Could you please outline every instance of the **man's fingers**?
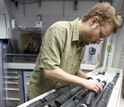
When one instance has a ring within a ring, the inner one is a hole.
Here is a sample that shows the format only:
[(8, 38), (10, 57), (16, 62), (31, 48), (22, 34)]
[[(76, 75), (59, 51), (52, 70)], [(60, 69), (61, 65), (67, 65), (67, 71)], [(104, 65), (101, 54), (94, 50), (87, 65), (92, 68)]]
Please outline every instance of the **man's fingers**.
[(95, 88), (98, 92), (99, 91), (99, 87), (96, 86)]
[(89, 83), (90, 84), (92, 85), (88, 85), (87, 89), (89, 89), (95, 91), (96, 93), (100, 91), (102, 91), (103, 88), (101, 84), (96, 80), (87, 80)]
[(98, 91), (95, 87), (94, 91), (97, 93), (98, 93)]
[(99, 83), (95, 86), (99, 88), (99, 91), (102, 91), (103, 89), (102, 85)]

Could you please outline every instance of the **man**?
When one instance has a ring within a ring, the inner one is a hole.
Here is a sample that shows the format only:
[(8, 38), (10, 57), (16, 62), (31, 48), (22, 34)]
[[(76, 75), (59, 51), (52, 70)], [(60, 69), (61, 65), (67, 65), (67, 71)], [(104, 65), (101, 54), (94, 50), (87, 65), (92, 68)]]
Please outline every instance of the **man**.
[(98, 44), (103, 40), (110, 36), (111, 34), (116, 32), (118, 28), (121, 24), (120, 20), (118, 18), (114, 8), (110, 5), (107, 3), (100, 3), (95, 6), (87, 13), (81, 18), (83, 19), (77, 19), (72, 22), (67, 21), (63, 21), (57, 22), (50, 27), (46, 32), (43, 39), (39, 55), (37, 59), (35, 68), (31, 77), (29, 86), (28, 91), (29, 100), (48, 91), (52, 89), (55, 89), (62, 86), (66, 84), (76, 85), (80, 85), (85, 88), (95, 91), (95, 92), (102, 91), (102, 87), (100, 83), (95, 80), (89, 79), (88, 81), (88, 76), (83, 73), (80, 69), (80, 64), (83, 59), (85, 51), (85, 45), (93, 44), (97, 43)]

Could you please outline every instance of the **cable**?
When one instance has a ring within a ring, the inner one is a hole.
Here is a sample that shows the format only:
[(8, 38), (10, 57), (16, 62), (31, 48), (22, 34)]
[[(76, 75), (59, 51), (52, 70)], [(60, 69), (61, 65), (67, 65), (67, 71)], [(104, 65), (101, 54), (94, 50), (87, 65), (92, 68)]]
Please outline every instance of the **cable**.
[(110, 60), (109, 62), (110, 58), (111, 60), (110, 56), (111, 58), (112, 49), (113, 37), (113, 35), (111, 35), (110, 45), (107, 46), (108, 54), (107, 55), (106, 62), (103, 72), (98, 72), (98, 74), (106, 75), (105, 74), (105, 72), (107, 72)]
[(124, 49), (124, 42), (123, 40), (122, 50), (121, 48), (120, 55), (118, 61), (117, 70), (116, 68), (116, 73), (120, 72), (120, 70), (119, 70), (121, 67), (123, 61)]

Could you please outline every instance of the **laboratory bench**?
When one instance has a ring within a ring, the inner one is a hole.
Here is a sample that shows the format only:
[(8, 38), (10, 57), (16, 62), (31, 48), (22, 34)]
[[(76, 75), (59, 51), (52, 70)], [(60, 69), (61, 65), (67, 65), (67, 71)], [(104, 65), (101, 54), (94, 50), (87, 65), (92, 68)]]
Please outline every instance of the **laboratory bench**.
[[(122, 88), (123, 76), (123, 70), (121, 69), (119, 69), (120, 74), (116, 84), (114, 87), (108, 103), (107, 107), (120, 107), (119, 104), (120, 104), (121, 92)], [(104, 69), (104, 67), (100, 67), (100, 68), (94, 70), (88, 73), (87, 74), (87, 75), (93, 77), (91, 78), (95, 79), (99, 78), (102, 82), (103, 80), (107, 81), (108, 84), (111, 80), (112, 82), (112, 80), (115, 75), (117, 71), (117, 69), (115, 68), (108, 68), (108, 71), (104, 74), (106, 75), (98, 75), (99, 70), (100, 71), (103, 71)], [(20, 105), (17, 107), (25, 107), (34, 102), (45, 97), (46, 96), (56, 91), (54, 89), (41, 95), (29, 101), (27, 101), (27, 102)]]

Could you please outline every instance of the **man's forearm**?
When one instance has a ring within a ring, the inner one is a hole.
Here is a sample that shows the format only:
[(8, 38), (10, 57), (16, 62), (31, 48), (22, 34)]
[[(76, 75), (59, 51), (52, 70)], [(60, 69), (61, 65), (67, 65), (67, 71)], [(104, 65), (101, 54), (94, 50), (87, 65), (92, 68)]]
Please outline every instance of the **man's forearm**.
[(78, 69), (75, 75), (80, 77), (83, 78), (87, 78), (88, 76), (82, 71), (80, 70), (82, 69)]
[(57, 69), (51, 70), (44, 69), (44, 75), (45, 77), (57, 82), (64, 84), (79, 85), (83, 86), (84, 82), (85, 84), (85, 79), (82, 78), (78, 76), (69, 74), (62, 70), (63, 69), (58, 68)]

